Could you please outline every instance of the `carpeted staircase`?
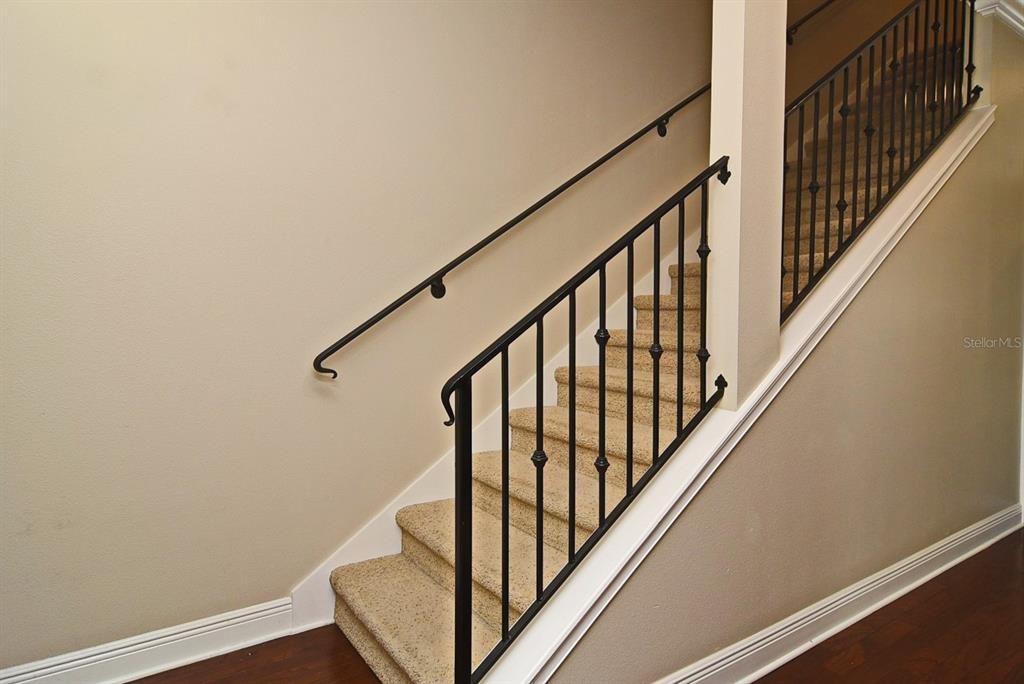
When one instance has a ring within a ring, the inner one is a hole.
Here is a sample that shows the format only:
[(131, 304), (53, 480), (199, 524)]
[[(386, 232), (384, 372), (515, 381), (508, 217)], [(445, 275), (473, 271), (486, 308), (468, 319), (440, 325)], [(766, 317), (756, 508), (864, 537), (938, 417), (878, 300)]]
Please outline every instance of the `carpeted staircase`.
[[(405, 507), (395, 517), (402, 531), (402, 553), (340, 567), (332, 573), (331, 582), (336, 594), (336, 623), (383, 682), (436, 683), (453, 681), (454, 502), (450, 499)], [(652, 463), (652, 418), (656, 409), (660, 416), (659, 450), (665, 449), (675, 437), (677, 376), (679, 353), (676, 343), (676, 296), (680, 282), (676, 266), (670, 267), (671, 293), (656, 300), (650, 295), (635, 296), (635, 331), (632, 351), (627, 346), (627, 330), (611, 330), (606, 355), (607, 509), (611, 510), (624, 495), (626, 479), (626, 367), (629, 353), (634, 357), (634, 478), (639, 478)], [(475, 666), (498, 641), (501, 633), (501, 452), (474, 454), (473, 571), (473, 658)], [(510, 541), (509, 596), (511, 622), (536, 599), (535, 468), (531, 460), (535, 442), (536, 414), (532, 408), (510, 410)], [(568, 368), (559, 368), (554, 375), (559, 388), (557, 406), (544, 409), (544, 445), (549, 459), (544, 472), (544, 583), (548, 583), (565, 564), (568, 550)], [(594, 467), (598, 442), (598, 367), (577, 367), (576, 398), (576, 546), (581, 545), (598, 526), (598, 484)], [(683, 331), (683, 421), (697, 412), (699, 263), (683, 265), (684, 311)], [(660, 400), (654, 401), (650, 348), (654, 315), (661, 316)]]
[[(858, 226), (863, 220), (866, 205), (871, 210), (890, 192), (889, 149), (893, 160), (892, 184), (899, 182), (901, 153), (905, 167), (920, 158), (922, 147), (928, 148), (932, 141), (932, 111), (922, 100), (921, 87), (915, 97), (912, 86), (915, 81), (923, 81), (923, 61), (927, 62), (927, 80), (933, 89), (936, 76), (933, 65), (934, 52), (905, 56), (900, 52), (901, 68), (894, 80), (887, 69), (883, 85), (881, 65), (873, 75), (875, 88), (869, 124), (868, 73), (862, 75), (860, 106), (856, 99), (856, 83), (851, 78), (845, 146), (842, 137), (842, 118), (838, 113), (842, 103), (841, 88), (836, 89), (831, 136), (831, 165), (828, 156), (830, 144), (828, 98), (819, 101), (817, 157), (815, 159), (813, 101), (805, 103), (805, 130), (801, 145), (794, 131), (788, 132), (787, 165), (784, 181), (782, 306), (784, 310), (793, 300), (793, 276), (799, 264), (799, 289), (803, 289), (810, 277), (811, 251), (813, 246), (813, 272), (817, 273), (824, 265), (826, 256), (834, 256), (842, 243), (849, 240), (855, 228), (853, 216), (855, 210)], [(940, 131), (941, 111), (945, 108), (948, 121), (950, 102), (943, 93), (942, 83), (954, 84), (959, 66), (951, 58), (944, 72), (940, 69), (935, 131)], [(798, 214), (796, 204), (798, 193), (800, 197), (799, 251), (796, 239)], [(798, 151), (803, 146), (802, 171), (798, 182)], [(809, 189), (815, 179), (819, 188), (813, 196)], [(916, 64), (917, 78), (906, 67)], [(870, 163), (870, 189), (865, 187)], [(839, 209), (841, 201), (845, 203), (843, 213)], [(934, 96), (929, 89), (928, 103)], [(909, 79), (904, 91), (904, 77)]]

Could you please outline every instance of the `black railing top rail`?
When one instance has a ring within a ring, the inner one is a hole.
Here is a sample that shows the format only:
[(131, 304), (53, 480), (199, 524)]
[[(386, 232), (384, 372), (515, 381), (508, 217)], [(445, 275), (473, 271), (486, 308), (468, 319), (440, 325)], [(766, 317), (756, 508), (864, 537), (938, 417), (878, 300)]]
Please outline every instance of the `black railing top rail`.
[(816, 81), (790, 103), (785, 110), (786, 115), (790, 114), (811, 97), (847, 66), (860, 54), (906, 16), (912, 12), (915, 7), (921, 4), (922, 0), (913, 0), (896, 15), (839, 61), (836, 66)]
[(794, 22), (787, 27), (786, 34), (787, 45), (793, 45), (795, 36), (800, 27), (837, 0), (824, 0), (823, 2)]
[(323, 365), (324, 361), (402, 306), (418, 294), (429, 288), (433, 296), (439, 300), (447, 293), (442, 278), (587, 176), (651, 131), (656, 129), (662, 138), (667, 134), (667, 126), (671, 117), (696, 99), (710, 91), (712, 85), (708, 83), (695, 91), (546, 195), (416, 285), (373, 316), (318, 354), (314, 360), (313, 367), (316, 372), (337, 377), (336, 371)]
[(448, 416), (445, 425), (451, 426), (454, 422), (454, 413), (450, 398), (460, 382), (478, 371), (513, 341), (534, 325), (538, 319), (550, 310), (589, 278), (599, 271), (601, 267), (639, 236), (655, 221), (665, 215), (683, 199), (717, 174), (722, 182), (726, 182), (731, 174), (728, 170), (729, 156), (722, 156), (671, 196), (579, 271), (447, 380), (441, 389), (441, 402)]

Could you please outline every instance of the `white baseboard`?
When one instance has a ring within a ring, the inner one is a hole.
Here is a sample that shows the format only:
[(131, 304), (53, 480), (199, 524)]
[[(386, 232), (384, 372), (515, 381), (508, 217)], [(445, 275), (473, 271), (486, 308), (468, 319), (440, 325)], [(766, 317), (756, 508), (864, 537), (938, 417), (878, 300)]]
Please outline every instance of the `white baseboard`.
[(26, 664), (0, 670), (0, 684), (119, 684), (283, 636), (292, 633), (291, 600), (285, 598), (156, 631)]
[(660, 680), (655, 684), (733, 684), (753, 682), (814, 646), (891, 602), (956, 564), (975, 554), (1021, 527), (1021, 506), (1017, 504), (958, 532), (923, 550), (794, 614), (750, 637), (719, 651)]

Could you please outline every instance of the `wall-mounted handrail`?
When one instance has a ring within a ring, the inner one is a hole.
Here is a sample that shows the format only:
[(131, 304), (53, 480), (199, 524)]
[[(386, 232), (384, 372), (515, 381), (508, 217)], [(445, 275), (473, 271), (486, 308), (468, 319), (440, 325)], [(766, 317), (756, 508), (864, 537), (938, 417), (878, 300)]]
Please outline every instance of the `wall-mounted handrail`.
[(337, 377), (336, 371), (323, 365), (324, 361), (402, 306), (418, 294), (429, 288), (433, 296), (439, 300), (447, 293), (443, 280), (446, 275), (512, 229), (654, 129), (663, 138), (667, 133), (667, 126), (671, 117), (696, 99), (710, 91), (712, 84), (708, 83), (692, 93), (605, 154), (540, 199), (409, 290), (373, 316), (318, 354), (314, 360), (313, 367), (316, 372)]
[(837, 0), (825, 0), (812, 10), (804, 15), (792, 24), (787, 27), (786, 34), (786, 40), (788, 45), (793, 45), (796, 34), (800, 27)]

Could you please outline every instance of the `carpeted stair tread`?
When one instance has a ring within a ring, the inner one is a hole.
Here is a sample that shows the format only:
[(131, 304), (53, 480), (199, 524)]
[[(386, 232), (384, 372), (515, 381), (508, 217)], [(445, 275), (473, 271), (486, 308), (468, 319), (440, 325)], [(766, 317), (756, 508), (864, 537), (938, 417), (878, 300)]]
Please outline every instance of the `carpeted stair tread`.
[[(625, 394), (627, 389), (627, 374), (625, 368), (605, 367), (605, 387), (607, 393)], [(653, 372), (648, 369), (635, 368), (633, 376), (633, 390), (635, 396), (653, 397)], [(659, 374), (659, 394), (661, 400), (675, 402), (677, 378), (674, 372), (661, 367)], [(599, 366), (581, 366), (576, 369), (576, 387), (599, 388)], [(693, 371), (684, 373), (684, 403), (693, 404), (700, 403), (696, 388), (699, 382), (699, 377), (696, 367)], [(560, 384), (569, 384), (569, 367), (559, 367), (555, 373), (555, 380)]]
[[(434, 684), (453, 680), (454, 628), (454, 599), (452, 593), (435, 582), (404, 556), (400, 554), (374, 559), (337, 568), (331, 575), (331, 584), (339, 598), (411, 681), (417, 684)], [(482, 660), (500, 638), (500, 634), (475, 615), (472, 619), (472, 657), (474, 664)]]
[[(544, 468), (544, 511), (566, 522), (569, 518), (568, 481), (568, 471), (556, 463), (548, 462)], [(529, 455), (513, 451), (509, 458), (509, 492), (512, 497), (533, 507), (536, 495), (536, 468)], [(576, 527), (591, 533), (598, 525), (598, 483), (596, 478), (577, 472), (575, 476), (576, 506)], [(496, 490), (501, 491), (501, 451), (475, 453), (473, 464), (474, 479)], [(608, 511), (624, 494), (623, 488), (607, 481), (606, 492)], [(583, 539), (577, 539), (577, 544), (582, 543)]]
[[(599, 419), (597, 414), (586, 412), (577, 407), (576, 416), (576, 447), (597, 451), (599, 444)], [(622, 459), (626, 459), (626, 420), (608, 414), (605, 419), (606, 457)], [(569, 442), (568, 408), (555, 406), (545, 406), (543, 420), (544, 437)], [(647, 464), (652, 462), (651, 436), (650, 430), (635, 427), (633, 437), (633, 454), (635, 462)], [(521, 408), (510, 411), (510, 425), (520, 429), (536, 431), (536, 408)], [(674, 431), (661, 430), (659, 443), (667, 445), (675, 438)]]
[[(454, 531), (454, 499), (448, 499), (404, 507), (397, 513), (396, 520), (400, 527), (453, 567), (455, 560)], [(500, 600), (502, 589), (501, 546), (501, 519), (479, 508), (474, 508), (472, 521), (473, 533), (473, 580)], [(536, 598), (535, 570), (536, 564), (536, 540), (534, 536), (509, 524), (509, 602), (514, 614), (523, 612)], [(545, 585), (552, 580), (564, 564), (565, 553), (545, 544), (543, 576)]]

